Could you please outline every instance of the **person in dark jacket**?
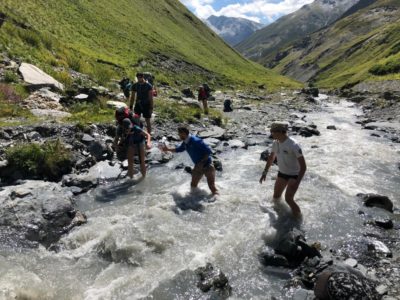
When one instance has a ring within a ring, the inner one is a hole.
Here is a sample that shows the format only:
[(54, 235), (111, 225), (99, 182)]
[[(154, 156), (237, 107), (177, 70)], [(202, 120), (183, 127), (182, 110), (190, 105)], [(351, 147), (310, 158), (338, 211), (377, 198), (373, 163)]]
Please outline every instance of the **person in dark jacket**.
[(153, 86), (148, 82), (144, 79), (144, 74), (139, 72), (136, 75), (138, 81), (132, 85), (130, 98), (129, 103), (129, 107), (134, 110), (135, 114), (141, 115), (145, 118), (147, 131), (151, 135), (151, 118), (153, 111)]
[(128, 147), (127, 151), (128, 165), (128, 175), (131, 179), (133, 177), (134, 169), (134, 158), (136, 154), (139, 156), (140, 166), (140, 170), (143, 177), (147, 176), (146, 175), (145, 156), (145, 144), (147, 149), (151, 149), (151, 135), (144, 131), (140, 125), (140, 115), (134, 115), (133, 122), (129, 118), (125, 118), (122, 122), (122, 126), (125, 132), (125, 142)]
[(192, 175), (191, 188), (196, 188), (203, 175), (207, 178), (207, 182), (210, 189), (213, 195), (219, 194), (215, 184), (215, 169), (212, 163), (211, 156), (212, 152), (209, 146), (205, 144), (203, 140), (195, 135), (191, 135), (188, 128), (185, 126), (180, 126), (178, 129), (178, 134), (180, 138), (183, 142), (178, 147), (174, 148), (170, 148), (165, 145), (164, 144), (161, 148), (162, 151), (176, 152), (178, 153), (186, 150), (195, 165), (192, 171)]

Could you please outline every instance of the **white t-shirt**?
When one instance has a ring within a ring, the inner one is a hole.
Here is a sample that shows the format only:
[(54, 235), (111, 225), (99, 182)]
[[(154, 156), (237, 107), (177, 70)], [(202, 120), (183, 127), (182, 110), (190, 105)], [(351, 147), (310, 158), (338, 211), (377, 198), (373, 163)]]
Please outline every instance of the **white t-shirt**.
[(275, 139), (272, 145), (272, 152), (276, 154), (278, 163), (279, 171), (284, 174), (289, 175), (298, 175), (300, 170), (300, 166), (298, 160), (298, 158), (303, 156), (301, 148), (294, 139), (289, 137), (282, 143), (280, 143)]

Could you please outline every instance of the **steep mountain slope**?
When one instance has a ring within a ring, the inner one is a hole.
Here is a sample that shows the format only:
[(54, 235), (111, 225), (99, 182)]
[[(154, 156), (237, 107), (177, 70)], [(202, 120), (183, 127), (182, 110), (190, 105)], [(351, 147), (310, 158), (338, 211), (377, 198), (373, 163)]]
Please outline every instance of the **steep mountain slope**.
[(241, 42), (247, 38), (253, 33), (261, 28), (265, 25), (247, 19), (222, 16), (211, 16), (205, 20), (207, 25), (208, 25), (221, 37), (230, 45), (233, 46)]
[(277, 54), (275, 64), (279, 64), (274, 68), (282, 73), (302, 81), (311, 81), (322, 87), (336, 87), (355, 84), (360, 81), (371, 80), (400, 79), (400, 0), (379, 0), (338, 21), (334, 24), (299, 41)]
[(360, 0), (317, 0), (312, 3), (304, 6), (296, 12), (282, 17), (273, 23), (256, 32), (235, 47), (239, 51), (249, 58), (262, 64), (267, 65), (271, 59), (275, 56), (277, 50), (286, 44), (292, 42), (326, 26), (332, 23), (339, 18), (342, 14)]
[(5, 20), (0, 26), (0, 51), (6, 52), (13, 57), (30, 61), (40, 66), (66, 84), (73, 82), (69, 68), (88, 74), (103, 83), (113, 76), (117, 78), (123, 74), (132, 74), (139, 69), (145, 69), (154, 72), (160, 80), (173, 84), (177, 79), (182, 83), (196, 82), (207, 80), (212, 83), (221, 82), (269, 82), (269, 87), (282, 85), (293, 86), (293, 82), (275, 74), (247, 60), (228, 46), (202, 22), (193, 15), (177, 0), (99, 0), (95, 1), (85, 0), (61, 0), (57, 1), (37, 0), (1, 0), (0, 5), (0, 12)]

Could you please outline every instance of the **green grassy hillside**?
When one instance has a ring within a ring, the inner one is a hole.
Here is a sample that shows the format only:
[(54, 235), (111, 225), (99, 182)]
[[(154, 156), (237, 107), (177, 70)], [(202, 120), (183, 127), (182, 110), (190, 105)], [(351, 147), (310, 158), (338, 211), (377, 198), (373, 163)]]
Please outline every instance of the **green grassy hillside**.
[(321, 87), (333, 87), (350, 86), (358, 82), (372, 80), (370, 81), (393, 79), (400, 79), (400, 2), (396, 0), (381, 0), (355, 13), (340, 20), (328, 28), (316, 33), (288, 48), (281, 51), (281, 57), (275, 70), (299, 80), (312, 82)]
[(226, 44), (183, 6), (178, 0), (49, 0), (1, 0), (0, 5), (0, 13), (5, 14), (5, 21), (0, 28), (0, 51), (5, 52), (13, 58), (18, 58), (37, 64), (67, 85), (72, 83), (70, 69), (85, 73), (102, 83), (126, 74), (131, 76), (138, 70), (146, 70), (154, 72), (159, 80), (173, 84), (177, 80), (184, 84), (193, 83), (206, 80), (217, 86), (220, 82), (246, 84), (266, 83), (271, 90), (281, 86), (294, 87), (298, 84), (245, 59)]

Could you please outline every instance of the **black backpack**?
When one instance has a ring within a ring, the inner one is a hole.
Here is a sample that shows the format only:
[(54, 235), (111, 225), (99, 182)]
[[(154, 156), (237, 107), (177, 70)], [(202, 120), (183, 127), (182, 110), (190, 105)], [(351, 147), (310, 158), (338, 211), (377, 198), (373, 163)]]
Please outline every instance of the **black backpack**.
[(130, 91), (133, 84), (131, 80), (129, 78), (125, 77), (120, 81), (119, 80), (119, 85), (125, 96), (127, 99), (130, 95)]
[(203, 83), (203, 87), (206, 93), (207, 98), (209, 98), (211, 95), (211, 90), (207, 83)]

